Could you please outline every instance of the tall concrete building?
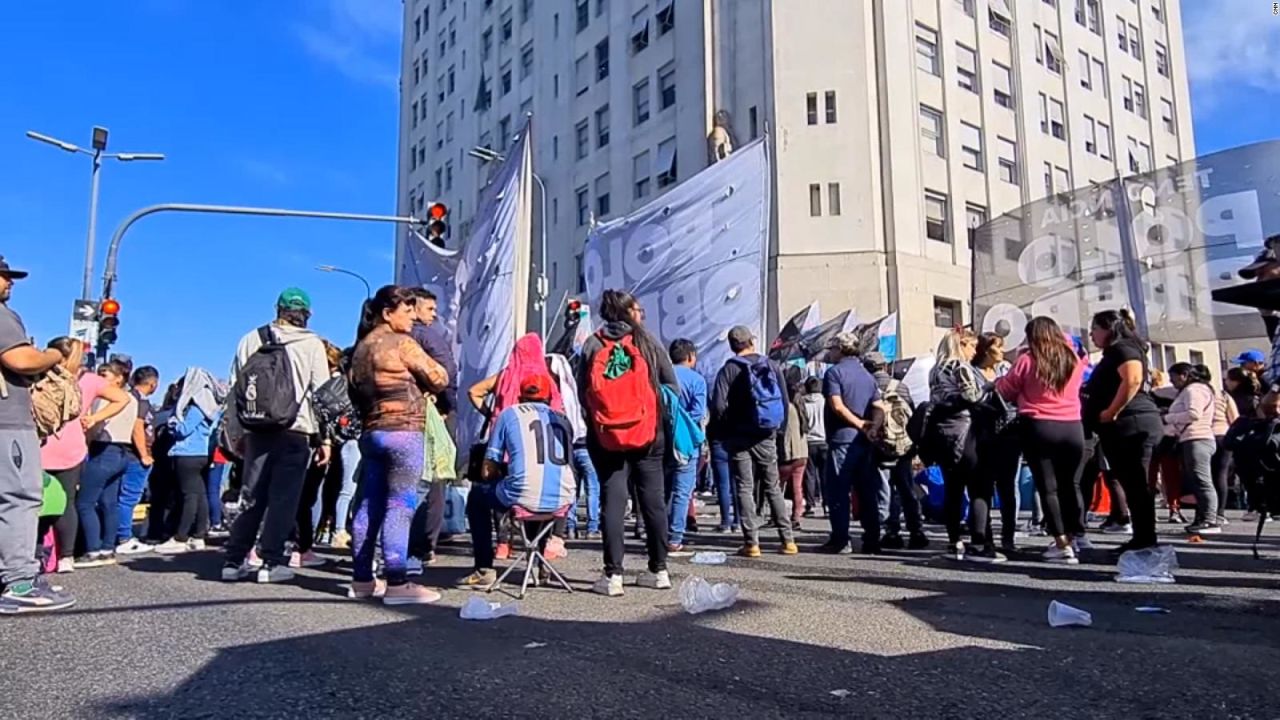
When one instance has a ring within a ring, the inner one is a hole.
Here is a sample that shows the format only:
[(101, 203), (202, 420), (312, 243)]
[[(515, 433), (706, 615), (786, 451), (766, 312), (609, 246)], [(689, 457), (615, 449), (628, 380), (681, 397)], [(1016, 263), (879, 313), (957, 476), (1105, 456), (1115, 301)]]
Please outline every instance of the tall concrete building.
[(420, 213), (432, 199), (450, 205), (454, 239), (464, 234), (489, 168), (469, 152), (478, 145), (501, 153), (529, 115), (533, 120), (533, 167), (545, 182), (551, 311), (565, 294), (580, 291), (581, 253), (590, 222), (620, 216), (660, 195), (710, 164), (709, 137), (718, 120), (738, 145), (769, 134), (775, 175), (774, 226), (770, 258), (771, 324), (817, 299), (828, 316), (852, 306), (864, 320), (898, 310), (905, 354), (929, 352), (944, 329), (969, 320), (970, 229), (992, 216), (1049, 194), (1195, 156), (1179, 0), (405, 0), (399, 210)]

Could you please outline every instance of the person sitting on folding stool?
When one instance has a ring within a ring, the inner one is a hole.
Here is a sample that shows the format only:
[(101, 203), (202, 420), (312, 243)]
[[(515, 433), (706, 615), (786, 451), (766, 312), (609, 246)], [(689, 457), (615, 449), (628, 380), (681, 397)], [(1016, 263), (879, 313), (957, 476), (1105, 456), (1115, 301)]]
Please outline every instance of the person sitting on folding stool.
[[(482, 482), (472, 485), (467, 502), (467, 514), (473, 546), (475, 571), (460, 581), (462, 587), (484, 589), (493, 584), (497, 577), (494, 568), (493, 525), (494, 510), (499, 514), (516, 506), (530, 513), (557, 513), (575, 501), (576, 483), (572, 468), (572, 427), (569, 418), (549, 406), (552, 396), (551, 379), (545, 375), (530, 375), (521, 382), (519, 403), (504, 410), (494, 423), (484, 458)], [(540, 551), (550, 533), (541, 535)]]

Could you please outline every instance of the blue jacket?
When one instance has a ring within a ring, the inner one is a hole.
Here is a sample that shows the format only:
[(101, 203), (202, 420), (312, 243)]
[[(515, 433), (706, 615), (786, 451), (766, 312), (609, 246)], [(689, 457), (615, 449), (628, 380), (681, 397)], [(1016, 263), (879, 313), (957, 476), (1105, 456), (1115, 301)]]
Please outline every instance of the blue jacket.
[(210, 456), (211, 436), (217, 418), (208, 418), (194, 403), (188, 406), (182, 418), (172, 417), (168, 420), (168, 425), (172, 431), (175, 443), (169, 453), (170, 457), (206, 457)]

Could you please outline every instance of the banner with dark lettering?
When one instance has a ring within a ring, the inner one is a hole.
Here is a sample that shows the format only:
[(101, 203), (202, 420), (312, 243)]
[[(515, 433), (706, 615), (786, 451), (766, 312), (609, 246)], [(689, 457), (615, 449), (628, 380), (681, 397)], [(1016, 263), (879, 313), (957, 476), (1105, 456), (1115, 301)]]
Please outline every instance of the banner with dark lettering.
[[(978, 331), (1008, 331), (1008, 345), (1021, 344), (1027, 319), (1040, 314), (1052, 317), (1074, 334), (1084, 335), (1095, 312), (1124, 306), (1133, 309), (1153, 342), (1172, 343), (1256, 337), (1265, 334), (1257, 310), (1213, 301), (1211, 291), (1247, 282), (1237, 274), (1261, 252), (1266, 237), (1280, 232), (1280, 140), (1210, 154), (1191, 161), (1051, 196), (994, 219), (977, 230), (973, 245), (973, 313)], [(1127, 159), (1133, 168), (1149, 166), (1150, 161), (1131, 148)]]
[(584, 253), (584, 270), (589, 300), (596, 308), (605, 289), (625, 289), (636, 295), (646, 312), (646, 327), (665, 344), (680, 337), (690, 339), (698, 349), (700, 367), (705, 374), (714, 374), (730, 356), (725, 335), (734, 325), (743, 325), (755, 331), (762, 351), (765, 318), (763, 296), (770, 218), (770, 173), (766, 143), (761, 139), (743, 147), (628, 216), (599, 225), (590, 233)]

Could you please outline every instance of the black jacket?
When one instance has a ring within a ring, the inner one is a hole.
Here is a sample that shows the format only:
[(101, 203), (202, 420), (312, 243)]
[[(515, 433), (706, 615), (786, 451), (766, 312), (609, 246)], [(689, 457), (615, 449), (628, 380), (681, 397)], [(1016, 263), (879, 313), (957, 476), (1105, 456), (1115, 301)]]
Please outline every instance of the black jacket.
[[(715, 439), (722, 441), (737, 441), (758, 442), (769, 436), (774, 431), (762, 431), (755, 426), (755, 402), (752, 395), (749, 376), (744, 373), (743, 365), (735, 359), (729, 359), (717, 375), (712, 390), (709, 404), (710, 426)], [(790, 402), (788, 391), (780, 367), (770, 359), (769, 364), (775, 375), (781, 392), (784, 409)], [(757, 362), (762, 356), (753, 353), (740, 358), (751, 363)], [(786, 417), (784, 413), (782, 426), (777, 432), (786, 433)]]

